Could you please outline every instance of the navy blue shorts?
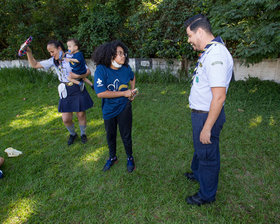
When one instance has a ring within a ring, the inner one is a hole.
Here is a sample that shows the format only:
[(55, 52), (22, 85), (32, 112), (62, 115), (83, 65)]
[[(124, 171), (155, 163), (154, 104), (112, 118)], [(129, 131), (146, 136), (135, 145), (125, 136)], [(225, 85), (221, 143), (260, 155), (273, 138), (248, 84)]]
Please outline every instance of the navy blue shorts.
[(80, 87), (77, 85), (75, 84), (71, 86), (67, 86), (66, 84), (67, 93), (67, 97), (59, 100), (58, 111), (59, 112), (80, 112), (85, 111), (93, 106), (93, 102), (89, 94), (86, 89), (86, 86), (83, 91), (83, 92), (80, 91)]

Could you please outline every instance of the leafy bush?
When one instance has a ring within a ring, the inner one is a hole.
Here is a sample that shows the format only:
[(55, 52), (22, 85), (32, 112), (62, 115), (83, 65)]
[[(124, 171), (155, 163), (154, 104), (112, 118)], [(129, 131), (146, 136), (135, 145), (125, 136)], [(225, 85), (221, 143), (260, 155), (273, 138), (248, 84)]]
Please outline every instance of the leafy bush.
[(79, 39), (86, 57), (90, 57), (96, 46), (114, 39), (120, 39), (129, 47), (131, 57), (165, 58), (192, 59), (196, 58), (196, 54), (187, 42), (187, 36), (183, 24), (186, 19), (196, 14), (201, 13), (208, 15), (215, 35), (221, 35), (234, 57), (242, 59), (248, 63), (258, 62), (265, 58), (279, 58), (280, 38), (280, 2), (276, 0), (238, 0), (234, 1), (218, 0), (203, 0), (199, 1), (191, 0), (99, 0), (93, 1), (87, 0), (83, 1), (75, 0), (71, 1), (59, 0), (28, 0), (24, 1), (18, 0), (6, 0), (0, 4), (0, 59), (12, 59), (16, 58), (18, 48), (23, 41), (31, 35), (35, 37), (32, 46), (36, 58), (44, 58), (49, 54), (46, 50), (46, 43), (51, 39), (59, 39), (65, 42), (70, 36)]
[(90, 57), (95, 48), (105, 42), (120, 38), (119, 28), (121, 27), (120, 24), (122, 24), (122, 19), (120, 15), (109, 5), (105, 5), (97, 4), (91, 11), (86, 11), (80, 15), (79, 20), (79, 26), (76, 27), (77, 31), (77, 36), (80, 41), (82, 45), (83, 49), (85, 49), (85, 57)]
[(143, 1), (139, 7), (137, 13), (128, 18), (128, 23), (124, 25), (127, 26), (130, 31), (126, 39), (135, 57), (164, 58), (174, 58), (181, 59), (182, 57), (193, 58), (194, 53), (193, 52), (190, 45), (186, 44), (187, 40), (185, 29), (183, 25), (186, 18), (192, 15), (192, 5), (195, 1), (189, 1), (179, 0), (175, 1), (171, 0), (166, 0), (164, 1)]
[(280, 56), (279, 52), (280, 42), (280, 12), (279, 14), (280, 6), (280, 2), (278, 1), (265, 0), (261, 1), (257, 0), (245, 0), (231, 1), (217, 0), (215, 6), (216, 7), (211, 7), (209, 16), (215, 33), (221, 35), (226, 40), (228, 40), (227, 44), (234, 56), (244, 60), (249, 63), (253, 63), (258, 62), (265, 58), (276, 58)]
[(75, 35), (76, 31), (72, 30), (78, 23), (78, 17), (86, 6), (86, 1), (82, 2), (78, 0), (69, 1), (61, 0), (45, 0), (47, 1), (39, 0), (28, 0), (24, 1), (18, 0), (7, 0), (1, 2), (0, 7), (0, 59), (13, 59), (17, 58), (17, 53), (20, 46), (30, 35), (34, 37), (31, 47), (33, 50), (36, 58), (44, 58), (50, 55), (47, 51), (46, 45), (49, 40), (56, 39), (60, 40), (64, 42), (70, 37)]

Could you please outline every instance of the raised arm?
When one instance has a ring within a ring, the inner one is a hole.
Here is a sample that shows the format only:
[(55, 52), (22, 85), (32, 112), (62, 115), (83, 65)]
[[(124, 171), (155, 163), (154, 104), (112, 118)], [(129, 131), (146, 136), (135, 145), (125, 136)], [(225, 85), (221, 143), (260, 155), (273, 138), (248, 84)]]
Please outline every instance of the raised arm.
[(42, 68), (44, 67), (40, 64), (40, 63), (36, 61), (32, 54), (32, 52), (30, 48), (28, 46), (26, 52), (26, 53), (28, 60), (28, 61), (32, 68), (37, 68), (35, 69)]

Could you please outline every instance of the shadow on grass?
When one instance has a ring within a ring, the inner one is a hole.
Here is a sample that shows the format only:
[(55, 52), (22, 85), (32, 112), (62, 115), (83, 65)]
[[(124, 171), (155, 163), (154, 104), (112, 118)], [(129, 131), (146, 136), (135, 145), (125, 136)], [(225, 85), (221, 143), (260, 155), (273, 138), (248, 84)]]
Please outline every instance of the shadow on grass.
[[(1, 127), (1, 147), (12, 143), (14, 147), (25, 152), (21, 157), (7, 159), (3, 169), (7, 176), (1, 180), (0, 203), (1, 210), (0, 217), (7, 223), (17, 222), (38, 223), (138, 223), (191, 223), (195, 222), (224, 223), (274, 223), (279, 217), (277, 210), (279, 203), (279, 178), (276, 174), (280, 167), (277, 163), (279, 156), (277, 151), (279, 131), (279, 93), (271, 82), (264, 89), (260, 83), (237, 82), (232, 84), (225, 107), (227, 120), (221, 135), (221, 172), (217, 200), (211, 207), (188, 207), (184, 201), (185, 197), (196, 192), (199, 186), (185, 180), (183, 174), (190, 166), (193, 152), (191, 123), (187, 100), (188, 88), (181, 84), (140, 84), (140, 94), (133, 103), (133, 147), (136, 164), (136, 170), (131, 174), (126, 173), (126, 158), (120, 138), (117, 139), (117, 149), (119, 161), (108, 173), (101, 172), (108, 153), (100, 107), (100, 101), (93, 96), (95, 107), (87, 112), (89, 142), (83, 145), (78, 141), (70, 147), (66, 146), (67, 131), (63, 125), (60, 116), (54, 116), (45, 121), (51, 114), (55, 114), (56, 102), (50, 104), (46, 103), (51, 91), (37, 101), (41, 105), (38, 110), (36, 106), (24, 106), (20, 117), (8, 116)], [(15, 127), (15, 120), (32, 123), (21, 129)], [(15, 101), (10, 108), (17, 107), (21, 101)], [(30, 112), (31, 108), (36, 111), (27, 118), (25, 114)], [(28, 96), (33, 102), (38, 98), (32, 98), (31, 91)], [(271, 116), (275, 120), (271, 124)], [(17, 136), (13, 140), (9, 136)]]

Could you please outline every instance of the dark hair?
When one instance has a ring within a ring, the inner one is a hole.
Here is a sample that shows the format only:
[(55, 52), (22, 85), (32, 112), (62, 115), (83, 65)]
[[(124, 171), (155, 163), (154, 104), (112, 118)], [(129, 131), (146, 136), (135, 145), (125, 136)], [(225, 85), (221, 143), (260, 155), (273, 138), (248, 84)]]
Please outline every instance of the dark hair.
[(60, 48), (64, 51), (62, 52), (65, 52), (65, 48), (62, 42), (58, 40), (51, 40), (46, 44), (49, 45), (54, 45), (57, 50), (59, 46), (60, 47), (62, 47)]
[(201, 14), (199, 14), (192, 17), (187, 20), (186, 20), (184, 24), (187, 29), (189, 27), (191, 31), (196, 32), (198, 28), (202, 28), (205, 31), (209, 33), (212, 33), (211, 25), (207, 17)]
[(96, 65), (105, 65), (106, 67), (110, 67), (111, 65), (111, 60), (115, 58), (117, 55), (117, 47), (121, 47), (126, 55), (124, 65), (127, 66), (128, 66), (129, 59), (128, 56), (128, 49), (125, 44), (118, 40), (116, 40), (114, 41), (105, 43), (97, 47), (93, 53), (92, 58)]
[(73, 38), (71, 38), (66, 41), (69, 42), (71, 41), (75, 43), (74, 44), (78, 47), (79, 50), (80, 48), (80, 44), (78, 40)]
[[(60, 46), (62, 50), (64, 52), (65, 52), (65, 48), (62, 42), (60, 41), (54, 40), (52, 40), (48, 42), (47, 45), (54, 45), (54, 46), (57, 50)], [(56, 66), (58, 67), (60, 63), (59, 64), (59, 60), (57, 60), (54, 58), (53, 57), (53, 61), (55, 65)]]

